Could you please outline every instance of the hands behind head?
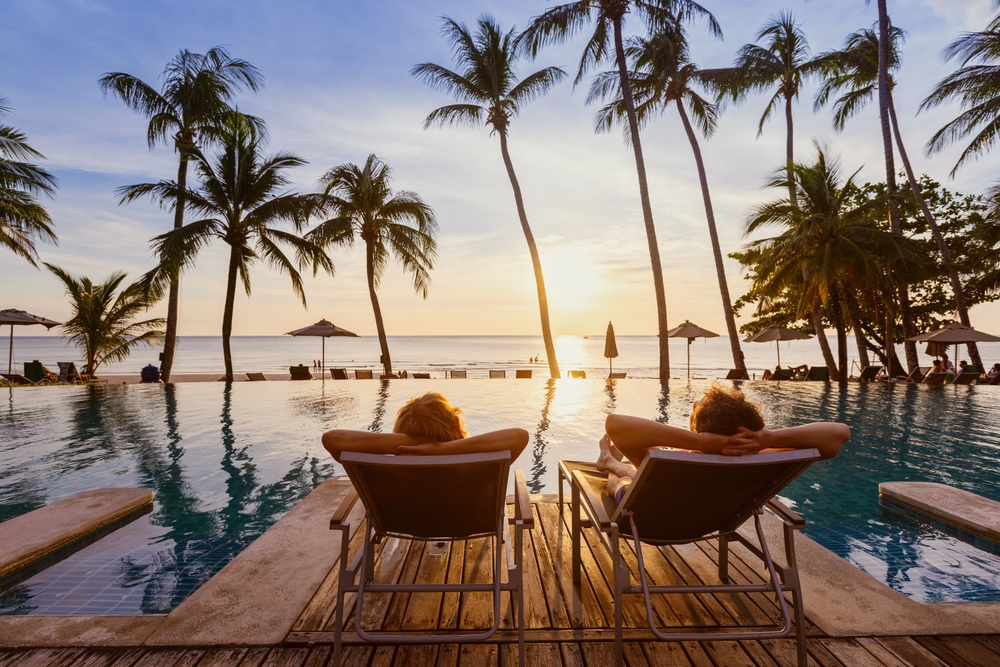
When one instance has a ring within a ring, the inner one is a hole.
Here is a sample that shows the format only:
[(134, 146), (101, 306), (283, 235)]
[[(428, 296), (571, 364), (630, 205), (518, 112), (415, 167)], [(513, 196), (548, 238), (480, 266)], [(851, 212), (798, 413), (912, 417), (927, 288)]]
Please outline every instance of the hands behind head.
[(401, 445), (396, 448), (399, 455), (425, 455), (440, 454), (440, 443), (436, 442), (418, 442), (420, 443), (409, 445)]
[(746, 454), (755, 454), (768, 447), (766, 442), (771, 433), (766, 429), (762, 429), (758, 431), (752, 431), (744, 427), (739, 427), (738, 432), (730, 437), (720, 453), (727, 456), (742, 456)]

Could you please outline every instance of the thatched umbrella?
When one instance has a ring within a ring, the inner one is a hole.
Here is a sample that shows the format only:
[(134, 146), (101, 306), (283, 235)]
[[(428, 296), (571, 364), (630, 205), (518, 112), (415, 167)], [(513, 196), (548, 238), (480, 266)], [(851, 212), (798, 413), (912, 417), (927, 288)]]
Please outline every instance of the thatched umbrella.
[(667, 332), (667, 337), (679, 337), (687, 339), (687, 377), (690, 378), (690, 348), (691, 344), (695, 338), (703, 338), (718, 337), (718, 334), (702, 328), (686, 319), (683, 324)]
[(10, 325), (10, 344), (8, 368), (8, 374), (12, 374), (13, 327), (17, 325), (42, 325), (49, 329), (60, 324), (62, 324), (40, 316), (33, 315), (24, 311), (15, 309), (8, 309), (0, 311), (0, 326), (5, 325)]
[(609, 320), (609, 323), (606, 334), (604, 357), (609, 359), (609, 377), (612, 371), (612, 360), (618, 356), (618, 348), (617, 350), (615, 335), (612, 323)]
[(799, 331), (777, 325), (773, 325), (745, 339), (745, 342), (769, 342), (774, 341), (776, 344), (778, 365), (780, 368), (780, 352), (779, 341), (798, 340), (810, 339), (810, 336)]
[(357, 334), (341, 328), (324, 319), (322, 319), (314, 324), (291, 332), (287, 332), (286, 335), (297, 336), (317, 336), (322, 338), (322, 351), (321, 372), (322, 378), (325, 382), (325, 337), (342, 336), (357, 337)]
[[(951, 323), (939, 329), (921, 334), (910, 338), (907, 340), (918, 342), (927, 342), (929, 350), (931, 342), (942, 345), (956, 345), (955, 354), (957, 363), (957, 348), (959, 344), (986, 342), (1000, 342), (1000, 337), (978, 331), (971, 327), (958, 323)], [(981, 373), (986, 369), (980, 369)]]

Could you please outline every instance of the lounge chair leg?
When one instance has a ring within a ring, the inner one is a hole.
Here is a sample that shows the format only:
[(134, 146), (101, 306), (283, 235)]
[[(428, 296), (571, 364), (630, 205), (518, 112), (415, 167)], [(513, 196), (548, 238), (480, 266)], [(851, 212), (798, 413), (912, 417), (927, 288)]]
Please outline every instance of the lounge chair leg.
[(572, 576), (574, 584), (581, 581), (581, 522), (580, 516), (581, 508), (581, 500), (580, 491), (575, 483), (572, 488), (571, 522), (572, 562)]
[(728, 579), (728, 536), (722, 534), (719, 538), (719, 578), (722, 583), (726, 583)]
[[(344, 598), (339, 583), (338, 586), (336, 603), (334, 640), (332, 666), (339, 667), (340, 663), (341, 645), (342, 641), (343, 609), (343, 604)], [(345, 572), (342, 569), (341, 576), (342, 578)]]
[[(374, 578), (374, 559), (376, 543), (376, 538), (371, 530), (369, 532), (363, 569), (363, 574), (366, 582), (372, 582)], [(366, 520), (367, 526), (371, 526), (370, 516)]]
[(613, 564), (615, 631), (615, 667), (623, 667), (623, 614), (622, 603), (623, 591), (620, 581), (624, 564), (619, 549), (619, 537), (616, 529), (611, 534)]

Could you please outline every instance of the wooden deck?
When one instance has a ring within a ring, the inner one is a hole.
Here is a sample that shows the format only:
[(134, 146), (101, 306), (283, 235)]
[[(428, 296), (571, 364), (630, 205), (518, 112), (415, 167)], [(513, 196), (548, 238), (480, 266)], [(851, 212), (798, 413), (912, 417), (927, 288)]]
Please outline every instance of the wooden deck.
[[(550, 497), (532, 496), (535, 525), (525, 546), (525, 603), (528, 664), (596, 667), (613, 664), (613, 607), (609, 584), (611, 562), (592, 531), (587, 534), (583, 550), (583, 581), (575, 587), (571, 581), (569, 517)], [(284, 646), (271, 648), (189, 649), (37, 649), (0, 652), (0, 667), (214, 667), (228, 665), (244, 667), (324, 667), (329, 664), (337, 573), (335, 567), (288, 634)], [(1000, 635), (830, 638), (810, 623), (808, 627), (810, 663), (819, 667), (955, 665), (959, 667), (1000, 666)], [(651, 640), (641, 596), (625, 596), (626, 662), (631, 666), (768, 667), (796, 665), (794, 640), (665, 643)], [(493, 545), (488, 538), (458, 542), (408, 542), (390, 538), (383, 543), (376, 561), (376, 580), (409, 583), (474, 582), (489, 581)], [(410, 633), (488, 627), (492, 621), (491, 593), (420, 593), (367, 595), (362, 619), (365, 629), (404, 630)], [(400, 665), (451, 666), (515, 665), (517, 660), (517, 639), (509, 596), (504, 594), (502, 629), (491, 642), (477, 645), (403, 646), (365, 646), (354, 634), (353, 599), (345, 625), (343, 665), (355, 667)], [(694, 628), (723, 628), (738, 625), (768, 625), (779, 617), (773, 598), (755, 593), (658, 596), (653, 607), (661, 624)], [(647, 566), (655, 584), (717, 582), (717, 554), (714, 542), (674, 547), (643, 547)], [(760, 577), (735, 548), (731, 554), (730, 576), (738, 582), (760, 582)], [(361, 531), (355, 530), (351, 543), (352, 554), (360, 547)], [(635, 553), (627, 551), (626, 559), (634, 565)]]

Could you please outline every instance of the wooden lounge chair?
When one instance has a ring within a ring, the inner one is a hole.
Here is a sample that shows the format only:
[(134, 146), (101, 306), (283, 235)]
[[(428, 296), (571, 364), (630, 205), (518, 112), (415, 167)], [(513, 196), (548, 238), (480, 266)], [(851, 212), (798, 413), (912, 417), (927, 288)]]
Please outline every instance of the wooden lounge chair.
[[(805, 621), (794, 547), (794, 531), (802, 529), (806, 522), (774, 497), (821, 455), (816, 449), (808, 449), (736, 458), (682, 451), (650, 450), (618, 505), (605, 492), (607, 474), (596, 470), (593, 463), (559, 461), (559, 503), (563, 504), (563, 479), (569, 480), (572, 492), (572, 581), (580, 582), (582, 528), (593, 527), (612, 559), (616, 665), (622, 665), (623, 637), (623, 595), (636, 594), (644, 597), (650, 631), (663, 641), (737, 641), (787, 637), (795, 629), (799, 666), (806, 666)], [(697, 632), (690, 628), (660, 629), (655, 622), (651, 595), (657, 593), (773, 593), (783, 624), (770, 628), (735, 627)], [(691, 543), (711, 539), (719, 540), (719, 584), (659, 586), (650, 585), (640, 544), (665, 545)], [(728, 583), (728, 542), (737, 541), (763, 562), (770, 581), (762, 584)], [(783, 538), (787, 565), (779, 566), (771, 557), (760, 520), (765, 505), (784, 522)], [(630, 573), (619, 547), (622, 537), (632, 539), (639, 585), (631, 585)], [(759, 546), (736, 531), (752, 517)], [(792, 593), (792, 611), (784, 597), (785, 591)]]
[(586, 379), (586, 371), (582, 370), (570, 370), (569, 373), (570, 378)]
[(362, 379), (373, 379), (373, 370), (355, 370), (355, 379), (361, 380)]
[[(516, 614), (520, 665), (526, 665), (524, 648), (523, 555), (523, 531), (533, 528), (533, 515), (522, 470), (514, 471), (514, 517), (509, 520), (506, 509), (506, 494), (511, 456), (509, 451), (450, 456), (391, 456), (343, 453), (340, 460), (356, 491), (345, 498), (330, 521), (330, 528), (341, 531), (340, 570), (336, 601), (333, 665), (339, 664), (346, 595), (355, 592), (354, 613), (356, 634), (364, 641), (385, 644), (481, 643), (495, 635), (502, 621), (501, 591), (510, 591)], [(496, 540), (492, 583), (414, 584), (382, 583), (375, 581), (374, 549), (387, 535), (412, 540), (455, 540), (491, 536)], [(365, 593), (462, 592), (470, 591), (493, 592), (493, 627), (477, 633), (410, 634), (366, 631), (362, 626)], [(350, 525), (344, 521), (358, 495), (366, 511), (364, 541), (356, 557), (348, 564)], [(502, 582), (503, 553), (506, 551), (506, 583)]]
[(952, 382), (952, 384), (961, 385), (971, 385), (974, 381), (978, 380), (980, 375), (978, 371), (974, 372), (967, 372), (962, 372), (957, 375)]
[(505, 379), (506, 375), (504, 370), (489, 370), (489, 379)]
[(259, 381), (266, 381), (267, 379), (263, 372), (255, 373), (247, 372), (246, 374), (248, 381), (252, 382)]
[(829, 381), (830, 377), (828, 367), (819, 367), (813, 366), (808, 371), (804, 379), (808, 381)]
[(858, 382), (871, 382), (875, 381), (877, 375), (882, 370), (882, 366), (878, 365), (873, 365), (865, 367), (858, 378)]
[(453, 379), (467, 379), (467, 370), (450, 370), (449, 373), (449, 377)]
[(80, 374), (74, 362), (57, 362), (59, 369), (59, 376), (58, 381), (61, 382), (74, 383), (80, 381)]
[(349, 378), (348, 374), (346, 369), (342, 368), (330, 368), (331, 379), (336, 380), (348, 380)]
[(923, 381), (925, 377), (930, 371), (932, 367), (915, 367), (909, 374), (906, 379), (907, 382), (912, 383), (919, 383)]
[(608, 379), (624, 379), (626, 376), (626, 372), (613, 372), (609, 373)]
[(290, 366), (289, 369), (291, 377), (291, 380), (312, 380), (314, 379), (308, 367), (305, 367), (302, 363), (297, 366)]
[(516, 370), (516, 374), (515, 379), (532, 379), (532, 369), (522, 370), (518, 369), (520, 370)]
[(745, 369), (732, 369), (728, 371), (727, 376), (723, 379), (730, 380), (750, 380), (748, 373)]
[(926, 374), (922, 381), (923, 384), (940, 385), (945, 384), (946, 382), (954, 379), (954, 377), (951, 373), (937, 372), (931, 372)]
[(411, 375), (412, 378), (417, 379), (431, 379), (431, 376), (429, 372), (427, 373), (420, 373), (416, 372)]
[(392, 373), (388, 374), (380, 374), (379, 377), (380, 380), (399, 379), (400, 376), (396, 374)]

